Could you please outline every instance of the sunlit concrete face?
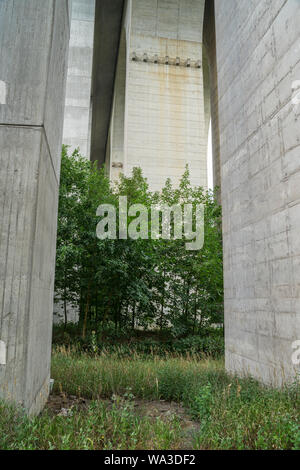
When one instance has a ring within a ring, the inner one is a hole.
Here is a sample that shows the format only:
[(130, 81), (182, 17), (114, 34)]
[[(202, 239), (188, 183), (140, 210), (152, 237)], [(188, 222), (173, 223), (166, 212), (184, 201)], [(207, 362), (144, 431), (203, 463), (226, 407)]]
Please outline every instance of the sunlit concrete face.
[[(169, 176), (176, 186), (188, 163), (190, 170), (192, 184), (207, 187), (207, 126), (205, 122), (202, 59), (202, 30), (204, 10), (204, 0), (163, 0), (157, 1), (133, 0), (128, 2), (124, 21), (114, 95), (114, 106), (111, 124), (107, 160), (110, 166), (112, 179), (117, 178), (121, 171), (129, 175), (134, 167), (140, 166), (148, 180), (151, 189), (160, 190)], [(120, 113), (120, 102), (124, 108)]]
[(226, 355), (226, 366), (228, 370), (240, 375), (249, 374), (265, 382), (277, 385), (294, 380), (299, 369), (293, 358), (295, 342), (300, 340), (300, 163), (299, 157), (300, 147), (299, 134), (300, 104), (296, 105), (293, 83), (300, 79), (300, 31), (299, 27), (300, 5), (299, 0), (253, 1), (216, 0), (216, 26), (219, 103), (224, 252)]

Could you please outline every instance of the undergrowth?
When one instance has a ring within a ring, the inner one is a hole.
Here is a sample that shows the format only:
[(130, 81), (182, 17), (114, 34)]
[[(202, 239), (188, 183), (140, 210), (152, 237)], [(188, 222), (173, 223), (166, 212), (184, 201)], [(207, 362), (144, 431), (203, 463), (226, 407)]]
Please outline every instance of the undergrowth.
[[(62, 449), (182, 449), (182, 429), (178, 417), (166, 423), (158, 419), (153, 424), (147, 418), (136, 416), (132, 402), (136, 399), (175, 401), (182, 403), (191, 417), (199, 423), (199, 430), (193, 437), (193, 449), (300, 449), (300, 387), (298, 382), (279, 390), (266, 387), (250, 378), (242, 379), (228, 375), (225, 371), (222, 359), (201, 359), (198, 355), (161, 357), (153, 355), (146, 358), (135, 353), (129, 358), (104, 353), (92, 355), (77, 352), (70, 347), (61, 346), (54, 349), (52, 365), (52, 376), (55, 380), (54, 393), (63, 393), (93, 400), (87, 411), (76, 411), (69, 417), (51, 416), (46, 412), (32, 420), (8, 407), (0, 406), (0, 448)], [(102, 399), (110, 399), (112, 395), (125, 398), (120, 406), (115, 405), (108, 409)], [(130, 400), (125, 399), (129, 389), (131, 396)]]

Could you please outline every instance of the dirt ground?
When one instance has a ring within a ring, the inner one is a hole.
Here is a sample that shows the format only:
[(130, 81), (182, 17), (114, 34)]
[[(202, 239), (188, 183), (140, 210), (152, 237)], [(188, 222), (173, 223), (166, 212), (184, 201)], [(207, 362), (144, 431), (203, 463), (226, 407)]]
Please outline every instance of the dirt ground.
[[(180, 404), (174, 402), (160, 401), (153, 401), (134, 399), (134, 411), (137, 416), (146, 417), (154, 421), (158, 418), (166, 422), (173, 418), (175, 416), (179, 418), (183, 432), (182, 440), (183, 449), (187, 450), (191, 449), (193, 437), (194, 433), (199, 430), (200, 426), (197, 422), (191, 420), (191, 418)], [(91, 400), (75, 397), (77, 396), (67, 396), (62, 394), (60, 395), (50, 395), (46, 409), (55, 415), (66, 416), (73, 413), (74, 409), (81, 410), (87, 409)], [(108, 408), (112, 406), (115, 400), (103, 400), (102, 401)], [(120, 400), (120, 405), (121, 407), (122, 400)]]

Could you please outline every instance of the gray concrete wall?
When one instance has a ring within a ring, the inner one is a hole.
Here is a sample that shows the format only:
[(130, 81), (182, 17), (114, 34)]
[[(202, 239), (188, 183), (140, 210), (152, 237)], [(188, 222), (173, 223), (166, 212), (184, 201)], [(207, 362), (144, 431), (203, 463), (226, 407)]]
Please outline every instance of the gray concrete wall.
[[(119, 64), (115, 88), (114, 103), (118, 104), (125, 91), (125, 114), (123, 119), (118, 115), (113, 114), (111, 123), (110, 144), (111, 153), (110, 157), (112, 178), (117, 177), (121, 167), (126, 175), (130, 174), (133, 167), (140, 166), (148, 180), (151, 189), (160, 190), (169, 176), (176, 186), (184, 171), (187, 162), (190, 167), (192, 184), (207, 187), (207, 124), (205, 120), (202, 60), (202, 30), (205, 0), (132, 0), (127, 2), (127, 10), (124, 20), (125, 37), (121, 43), (121, 50), (126, 46), (126, 68), (121, 64), (124, 54), (119, 57)], [(121, 75), (126, 69), (126, 90)], [(124, 144), (120, 147), (120, 135), (124, 135)], [(116, 140), (114, 135), (115, 132), (119, 133)], [(166, 66), (166, 56), (170, 62)], [(188, 58), (191, 66), (186, 66)], [(179, 57), (179, 66), (175, 64)], [(120, 156), (119, 148), (123, 149)], [(122, 134), (119, 130), (123, 126)]]
[(65, 91), (67, 53), (69, 38), (69, 15), (68, 2), (64, 0), (20, 0), (16, 1), (4, 0), (0, 3), (0, 139), (0, 339), (5, 350), (5, 361), (0, 361), (0, 397), (20, 404), (31, 413), (37, 413), (43, 406), (48, 396), (53, 310), (53, 293), (55, 254), (57, 207)]
[(300, 338), (300, 162), (299, 120), (300, 110), (292, 90), (292, 83), (300, 79), (300, 2), (296, 0), (215, 0), (216, 22), (222, 188), (224, 251), (226, 350), (226, 366), (228, 370), (239, 374), (248, 373), (268, 383), (279, 385), (283, 382), (293, 380), (299, 367), (292, 363), (292, 343)]
[[(53, 322), (54, 325), (60, 325), (64, 324), (65, 320), (64, 307), (64, 303), (61, 301), (57, 301), (59, 302), (54, 303)], [(69, 323), (73, 323), (77, 324), (79, 320), (79, 309), (78, 305), (74, 306), (68, 302), (67, 307), (67, 322)]]
[(111, 124), (107, 149), (106, 165), (110, 174), (111, 180), (118, 180), (121, 172), (123, 174), (125, 162), (125, 138), (126, 134), (125, 127), (126, 101), (126, 83), (128, 55), (126, 33), (124, 26), (122, 29), (119, 48), (118, 61), (116, 72), (114, 97), (112, 109)]
[(95, 9), (95, 0), (70, 0), (71, 8), (71, 30), (69, 50), (67, 86), (66, 96), (64, 126), (63, 135), (63, 143), (70, 145), (70, 151), (79, 148), (82, 155), (89, 158), (90, 154), (91, 111), (91, 89), (94, 35)]

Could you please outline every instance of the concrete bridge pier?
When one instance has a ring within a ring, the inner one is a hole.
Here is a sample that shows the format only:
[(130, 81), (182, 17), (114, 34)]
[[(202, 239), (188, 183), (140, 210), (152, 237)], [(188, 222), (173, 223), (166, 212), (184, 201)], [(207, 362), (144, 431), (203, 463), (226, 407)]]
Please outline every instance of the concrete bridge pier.
[(299, 371), (296, 349), (300, 336), (300, 245), (299, 241), (300, 215), (300, 159), (299, 123), (300, 31), (299, 27), (300, 9), (300, 0), (254, 0), (250, 2), (233, 0), (215, 0), (216, 45), (218, 80), (218, 123), (221, 154), (220, 166), (222, 194), (224, 259), (226, 369), (239, 375), (251, 375), (265, 383), (277, 386), (294, 381)]
[(48, 396), (50, 373), (50, 356), (52, 323), (53, 295), (57, 209), (67, 58), (70, 22), (68, 0), (1, 0), (0, 6), (0, 221), (0, 399), (17, 402), (30, 413), (40, 412)]

